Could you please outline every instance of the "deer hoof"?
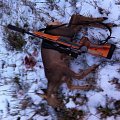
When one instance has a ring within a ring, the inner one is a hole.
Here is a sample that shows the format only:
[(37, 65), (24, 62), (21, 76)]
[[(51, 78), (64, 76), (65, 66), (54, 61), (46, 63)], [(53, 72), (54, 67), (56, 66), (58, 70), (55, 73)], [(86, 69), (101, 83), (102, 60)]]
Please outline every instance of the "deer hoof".
[(47, 100), (48, 104), (54, 108), (56, 108), (60, 107), (62, 103), (61, 100), (59, 100), (55, 94), (51, 94), (48, 98)]
[(103, 17), (104, 21), (105, 20), (109, 19), (107, 17)]

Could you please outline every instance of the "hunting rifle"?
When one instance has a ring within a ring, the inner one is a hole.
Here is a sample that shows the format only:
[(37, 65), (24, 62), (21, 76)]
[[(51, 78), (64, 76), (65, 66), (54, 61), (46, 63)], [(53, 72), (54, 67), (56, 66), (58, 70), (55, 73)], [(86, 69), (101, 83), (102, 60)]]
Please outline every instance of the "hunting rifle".
[(81, 54), (82, 51), (80, 50), (82, 46), (83, 48), (83, 43), (86, 42), (86, 38), (89, 41), (90, 45), (91, 46), (87, 47), (87, 52), (96, 56), (99, 56), (104, 57), (110, 59), (111, 59), (111, 58), (116, 47), (114, 44), (106, 43), (100, 45), (92, 44), (87, 37), (83, 37), (80, 41), (79, 43), (71, 42), (68, 38), (61, 36), (55, 36), (51, 35), (38, 31), (34, 31), (30, 32), (25, 30), (25, 29), (20, 28), (9, 24), (7, 27), (8, 28), (15, 31), (28, 34), (30, 35), (44, 39), (45, 39), (54, 43), (59, 47), (60, 47), (62, 51), (63, 49), (65, 53), (69, 53), (70, 54), (74, 57), (76, 57), (80, 54)]

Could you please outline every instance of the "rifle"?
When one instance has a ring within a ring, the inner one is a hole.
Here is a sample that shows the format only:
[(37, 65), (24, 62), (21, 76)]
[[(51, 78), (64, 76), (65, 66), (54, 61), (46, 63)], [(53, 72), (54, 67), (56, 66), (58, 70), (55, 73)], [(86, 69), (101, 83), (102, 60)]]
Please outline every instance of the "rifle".
[[(78, 55), (82, 53), (83, 52), (79, 49), (84, 46), (87, 47), (87, 52), (96, 56), (99, 56), (104, 57), (108, 59), (111, 59), (112, 56), (116, 47), (114, 44), (106, 43), (101, 45), (93, 44), (91, 43), (87, 37), (83, 37), (80, 41), (79, 43), (71, 42), (68, 38), (61, 36), (57, 36), (51, 35), (38, 31), (34, 31), (30, 32), (25, 30), (25, 29), (20, 28), (9, 24), (7, 27), (8, 28), (15, 31), (28, 34), (33, 36), (48, 40), (49, 41), (56, 44), (61, 50), (62, 52), (62, 50), (66, 53), (71, 55), (72, 56), (76, 58)], [(86, 42), (90, 43), (89, 44), (89, 46), (86, 46)]]

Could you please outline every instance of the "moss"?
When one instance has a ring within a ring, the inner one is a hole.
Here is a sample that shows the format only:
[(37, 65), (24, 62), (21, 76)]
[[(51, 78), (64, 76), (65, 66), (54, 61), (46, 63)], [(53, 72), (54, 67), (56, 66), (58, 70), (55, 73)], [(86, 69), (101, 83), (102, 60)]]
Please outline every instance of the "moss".
[(114, 105), (116, 110), (120, 110), (120, 100), (118, 100), (114, 102)]
[(16, 76), (15, 78), (14, 76), (13, 82), (17, 84), (19, 87), (19, 89), (23, 89), (22, 88), (20, 81), (20, 78)]
[(108, 116), (112, 116), (113, 114), (113, 109), (112, 108), (99, 106), (97, 109), (98, 111), (99, 114), (100, 112), (101, 118), (107, 118)]
[(19, 50), (17, 51), (22, 50), (22, 48), (26, 43), (26, 42), (23, 38), (21, 34), (16, 33), (12, 32), (11, 31), (8, 35), (7, 41), (9, 45), (12, 50)]
[(59, 111), (57, 111), (58, 118), (61, 120), (82, 120), (83, 119), (85, 114), (84, 111), (75, 109), (64, 109), (66, 108), (62, 109)]

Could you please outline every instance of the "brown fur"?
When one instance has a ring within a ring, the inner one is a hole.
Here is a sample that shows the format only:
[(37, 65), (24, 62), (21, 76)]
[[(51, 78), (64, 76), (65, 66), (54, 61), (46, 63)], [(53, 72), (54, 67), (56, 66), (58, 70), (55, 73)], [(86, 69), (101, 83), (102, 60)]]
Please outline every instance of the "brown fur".
[[(57, 92), (61, 84), (65, 82), (67, 84), (68, 88), (73, 90), (76, 89), (83, 90), (87, 90), (91, 88), (92, 87), (88, 85), (80, 86), (76, 86), (72, 85), (72, 78), (81, 79), (82, 79), (92, 71), (96, 69), (95, 68), (99, 65), (94, 65), (92, 66), (80, 73), (76, 73), (69, 68), (69, 63), (70, 57), (67, 55), (59, 52), (55, 50), (51, 49), (42, 48), (42, 50), (41, 50), (44, 67), (46, 77), (48, 80), (48, 86), (46, 96), (46, 98), (48, 102), (48, 104), (52, 106), (52, 107), (56, 107), (61, 105), (60, 102), (57, 98)], [(65, 31), (64, 28), (62, 28), (63, 30), (60, 31), (60, 29), (54, 29), (49, 31), (49, 34), (56, 35), (60, 35), (71, 38), (74, 34), (79, 31), (81, 26), (77, 25), (72, 25), (69, 27), (73, 29), (72, 30), (67, 28), (68, 30), (69, 31)], [(77, 22), (75, 18), (76, 16), (73, 15), (70, 21), (70, 25), (71, 23), (78, 24), (79, 22), (92, 21), (102, 21), (107, 18), (90, 18), (78, 15), (78, 17)], [(73, 35), (69, 34), (72, 33)], [(93, 26), (95, 26), (94, 24)]]

